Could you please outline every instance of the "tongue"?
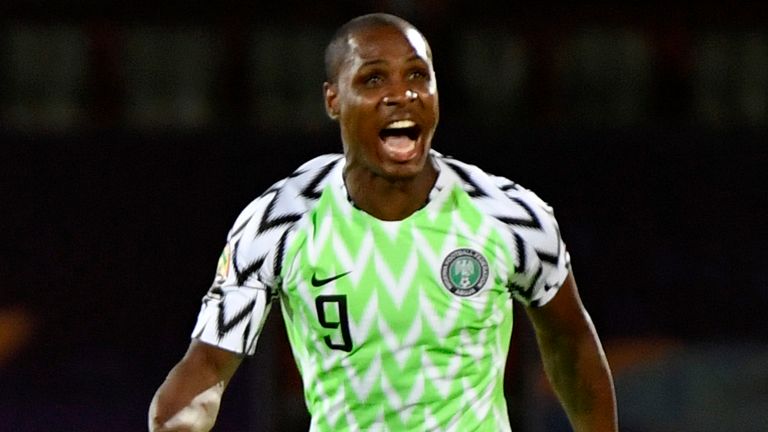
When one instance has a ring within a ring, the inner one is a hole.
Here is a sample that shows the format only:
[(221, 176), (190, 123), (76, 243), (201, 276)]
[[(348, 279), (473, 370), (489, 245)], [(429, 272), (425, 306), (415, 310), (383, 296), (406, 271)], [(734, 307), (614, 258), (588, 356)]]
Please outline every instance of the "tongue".
[(413, 158), (416, 152), (416, 142), (406, 136), (389, 136), (383, 139), (383, 147), (385, 154), (390, 158), (398, 162), (405, 162)]

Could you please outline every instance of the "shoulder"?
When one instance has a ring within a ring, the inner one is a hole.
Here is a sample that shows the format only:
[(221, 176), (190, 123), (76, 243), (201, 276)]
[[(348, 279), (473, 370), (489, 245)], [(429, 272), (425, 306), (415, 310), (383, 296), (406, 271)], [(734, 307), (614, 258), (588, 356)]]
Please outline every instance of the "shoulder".
[(276, 182), (260, 196), (247, 205), (237, 218), (228, 234), (227, 243), (232, 255), (234, 271), (239, 285), (246, 283), (254, 278), (269, 283), (277, 273), (280, 262), (279, 257), (284, 250), (288, 236), (296, 225), (313, 207), (320, 197), (322, 190), (329, 181), (342, 181), (332, 172), (344, 160), (342, 155), (329, 154), (317, 157), (303, 164), (290, 175)]
[(440, 163), (452, 171), (462, 183), (464, 188), (476, 201), (488, 203), (493, 202), (497, 206), (496, 213), (502, 214), (510, 209), (529, 209), (552, 214), (552, 208), (534, 192), (514, 182), (508, 178), (490, 173), (474, 164), (468, 163), (446, 156), (435, 154)]
[(230, 232), (230, 239), (248, 225), (260, 232), (288, 222), (294, 221), (309, 209), (318, 199), (323, 186), (330, 180), (329, 174), (337, 165), (343, 161), (343, 154), (326, 154), (312, 159), (299, 166), (294, 172), (270, 186), (264, 193), (249, 203), (238, 216)]
[(287, 177), (277, 182), (264, 193), (260, 199), (266, 196), (272, 197), (285, 195), (285, 198), (292, 198), (285, 202), (293, 202), (299, 205), (315, 200), (319, 197), (319, 193), (322, 188), (330, 179), (329, 173), (343, 162), (343, 155), (339, 154), (326, 154), (312, 159), (299, 166), (296, 170)]
[(504, 177), (488, 173), (477, 166), (440, 155), (439, 159), (446, 169), (452, 170), (461, 181), (464, 189), (478, 208), (486, 214), (498, 220), (508, 229), (511, 235), (513, 251), (517, 257), (516, 269), (521, 273), (521, 297), (526, 299), (526, 303), (544, 304), (553, 293), (552, 287), (559, 287), (566, 275), (570, 265), (570, 258), (563, 242), (553, 208), (532, 191)]

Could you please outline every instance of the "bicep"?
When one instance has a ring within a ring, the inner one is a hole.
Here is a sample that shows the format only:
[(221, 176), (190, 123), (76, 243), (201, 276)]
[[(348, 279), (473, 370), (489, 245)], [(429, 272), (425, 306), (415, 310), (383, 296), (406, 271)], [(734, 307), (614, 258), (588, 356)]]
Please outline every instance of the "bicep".
[(208, 430), (213, 424), (223, 392), (241, 362), (241, 357), (236, 354), (194, 339), (184, 356), (171, 371), (156, 393), (150, 406), (149, 417), (150, 430), (156, 431), (177, 430)]
[(188, 377), (193, 379), (196, 377), (209, 383), (223, 382), (225, 385), (229, 382), (242, 361), (242, 356), (238, 354), (198, 340), (193, 339), (181, 362), (190, 372), (194, 373), (195, 377)]
[(222, 392), (231, 379), (241, 362), (241, 357), (236, 354), (206, 343), (193, 339), (187, 351), (184, 356), (169, 373), (165, 381), (161, 386), (158, 393), (173, 410), (188, 404), (193, 398), (211, 388), (219, 388)]
[(534, 327), (546, 374), (563, 405), (575, 430), (617, 430), (615, 395), (609, 366), (594, 326), (581, 301), (573, 276), (570, 272), (557, 294), (547, 303), (540, 308), (528, 307), (527, 311)]
[(577, 334), (581, 332), (591, 332), (592, 324), (588, 314), (581, 300), (573, 273), (569, 272), (562, 285), (554, 297), (547, 303), (539, 307), (529, 306), (526, 311), (538, 335), (551, 337)]

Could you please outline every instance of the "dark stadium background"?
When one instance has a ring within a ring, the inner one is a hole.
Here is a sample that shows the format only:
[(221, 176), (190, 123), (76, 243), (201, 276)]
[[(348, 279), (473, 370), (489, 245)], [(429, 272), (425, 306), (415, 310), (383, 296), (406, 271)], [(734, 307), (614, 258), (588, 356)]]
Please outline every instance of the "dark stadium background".
[[(146, 410), (154, 390), (183, 353), (203, 295), (209, 285), (228, 228), (244, 205), (311, 156), (340, 149), (335, 125), (324, 117), (321, 98), (322, 51), (334, 28), (353, 16), (372, 11), (391, 11), (413, 21), (433, 44), (443, 113), (433, 147), (530, 187), (556, 208), (582, 293), (614, 366), (622, 427), (625, 431), (768, 431), (768, 346), (766, 261), (768, 196), (768, 7), (739, 4), (655, 2), (634, 6), (622, 3), (415, 1), (250, 2), (231, 0), (212, 2), (25, 1), (9, 0), (0, 4), (0, 295), (0, 431), (145, 431)], [(306, 428), (306, 412), (278, 313), (272, 313), (255, 359), (244, 364), (226, 395), (217, 431), (294, 431)], [(544, 384), (526, 320), (518, 321), (508, 368), (508, 396), (513, 427), (524, 432), (568, 430)]]

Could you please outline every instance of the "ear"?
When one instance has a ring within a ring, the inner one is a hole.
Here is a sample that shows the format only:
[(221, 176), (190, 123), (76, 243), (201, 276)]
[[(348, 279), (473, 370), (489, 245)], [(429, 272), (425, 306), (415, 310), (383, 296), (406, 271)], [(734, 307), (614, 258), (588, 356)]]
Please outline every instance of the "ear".
[(327, 115), (333, 120), (337, 120), (339, 116), (340, 112), (338, 105), (338, 95), (337, 86), (335, 83), (325, 82), (323, 86), (325, 105)]

